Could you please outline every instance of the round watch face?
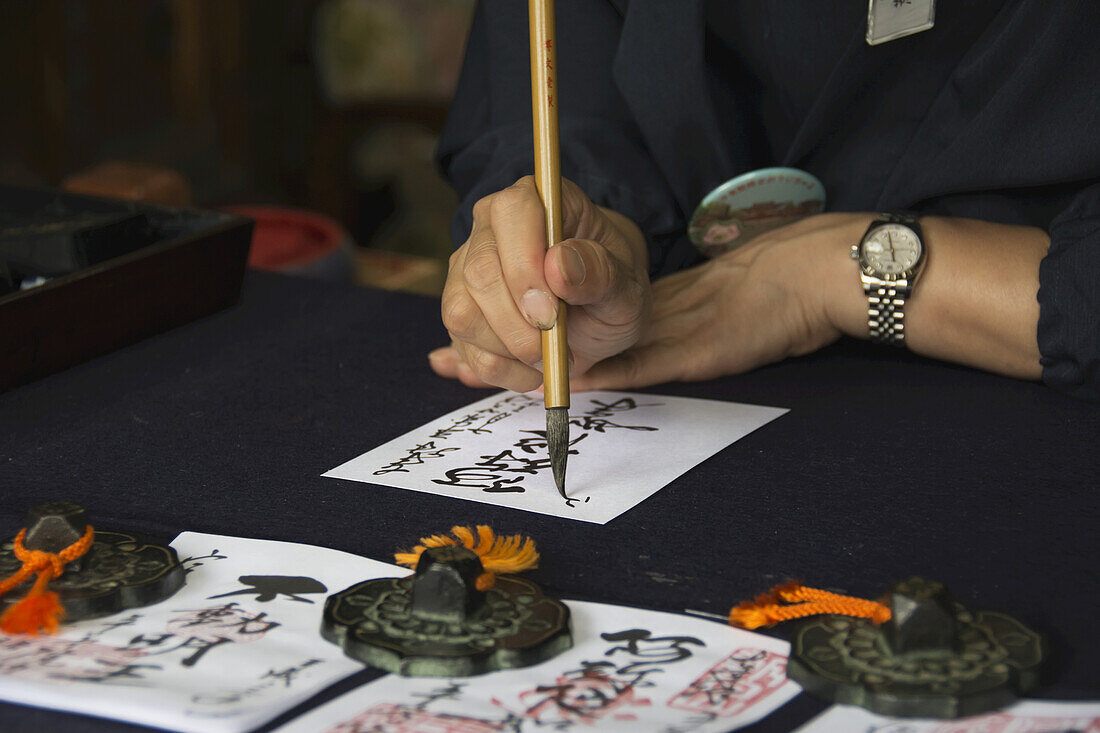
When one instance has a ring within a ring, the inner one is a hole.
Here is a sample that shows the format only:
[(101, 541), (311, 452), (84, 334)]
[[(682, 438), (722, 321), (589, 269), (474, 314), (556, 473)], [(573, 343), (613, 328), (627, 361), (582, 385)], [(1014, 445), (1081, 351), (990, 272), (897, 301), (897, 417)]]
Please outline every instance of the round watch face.
[(921, 241), (911, 229), (902, 224), (886, 223), (872, 230), (864, 239), (861, 245), (861, 257), (864, 264), (875, 275), (888, 279), (895, 278), (913, 269), (920, 257), (922, 249)]

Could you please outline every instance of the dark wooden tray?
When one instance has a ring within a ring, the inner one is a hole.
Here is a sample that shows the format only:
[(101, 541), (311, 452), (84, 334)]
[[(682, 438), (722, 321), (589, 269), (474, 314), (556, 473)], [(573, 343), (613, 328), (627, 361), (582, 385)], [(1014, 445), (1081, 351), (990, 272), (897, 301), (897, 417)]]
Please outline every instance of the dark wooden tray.
[(252, 220), (229, 214), (111, 200), (53, 191), (0, 186), (0, 204), (8, 211), (25, 207), (29, 210), (51, 209), (74, 214), (145, 213), (156, 235), (152, 244), (52, 280), (33, 288), (0, 296), (0, 391), (42, 377), (233, 305), (238, 300), (251, 238)]

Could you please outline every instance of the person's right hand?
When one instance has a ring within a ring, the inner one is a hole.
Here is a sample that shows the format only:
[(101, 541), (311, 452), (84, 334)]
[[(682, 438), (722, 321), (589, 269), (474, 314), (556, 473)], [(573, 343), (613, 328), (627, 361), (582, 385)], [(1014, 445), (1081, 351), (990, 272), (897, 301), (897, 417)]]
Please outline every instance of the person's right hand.
[(442, 301), (442, 317), (453, 343), (429, 353), (430, 366), (441, 376), (456, 378), (471, 387), (497, 386), (524, 393), (542, 385), (541, 330), (554, 326), (559, 301), (567, 305), (567, 335), (573, 361), (570, 374), (578, 377), (601, 359), (620, 353), (637, 342), (652, 310), (645, 240), (638, 227), (625, 216), (593, 204), (577, 185), (563, 179), (562, 188), (564, 241), (547, 251), (543, 205), (530, 175), (510, 187), (481, 199), (474, 207), (472, 231), (467, 241), (452, 255)]

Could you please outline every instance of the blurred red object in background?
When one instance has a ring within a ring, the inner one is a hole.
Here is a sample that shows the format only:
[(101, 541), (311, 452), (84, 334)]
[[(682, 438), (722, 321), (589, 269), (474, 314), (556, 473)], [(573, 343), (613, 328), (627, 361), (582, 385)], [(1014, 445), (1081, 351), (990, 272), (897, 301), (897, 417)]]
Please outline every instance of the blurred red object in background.
[(229, 206), (223, 210), (253, 219), (256, 223), (247, 266), (257, 269), (336, 280), (351, 281), (354, 275), (353, 243), (347, 231), (335, 220), (312, 211), (276, 206)]

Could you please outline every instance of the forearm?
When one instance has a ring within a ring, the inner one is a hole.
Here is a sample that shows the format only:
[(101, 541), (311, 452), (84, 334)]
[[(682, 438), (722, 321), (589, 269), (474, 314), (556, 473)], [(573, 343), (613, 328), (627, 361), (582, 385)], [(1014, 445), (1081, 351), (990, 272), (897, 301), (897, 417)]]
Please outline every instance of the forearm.
[[(956, 218), (921, 217), (921, 225), (928, 255), (925, 269), (905, 307), (906, 344), (913, 352), (1018, 378), (1039, 379), (1041, 372), (1036, 334), (1040, 308), (1037, 299), (1039, 264), (1049, 246), (1049, 237), (1041, 229)], [(848, 269), (847, 281), (839, 277), (831, 286), (833, 300), (830, 317), (839, 330), (854, 337), (868, 338), (867, 303), (851, 260), (841, 263), (848, 251), (838, 242), (831, 255), (835, 274)], [(862, 221), (864, 228), (870, 220), (869, 214)], [(859, 240), (862, 230), (851, 241)]]

